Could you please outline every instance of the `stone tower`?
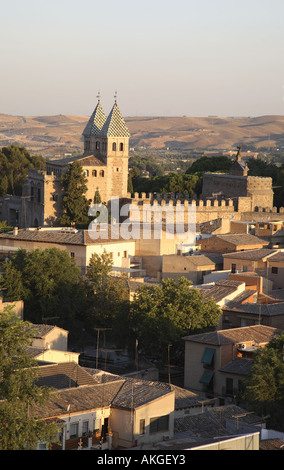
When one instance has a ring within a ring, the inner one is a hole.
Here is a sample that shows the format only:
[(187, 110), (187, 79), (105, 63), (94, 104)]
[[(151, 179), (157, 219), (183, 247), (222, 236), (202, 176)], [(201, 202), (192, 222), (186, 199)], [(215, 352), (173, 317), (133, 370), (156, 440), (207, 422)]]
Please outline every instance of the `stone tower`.
[(123, 198), (127, 196), (128, 174), (129, 144), (130, 133), (119, 109), (116, 100), (107, 118), (99, 101), (85, 128), (83, 132), (84, 142), (84, 154), (80, 160), (83, 167), (85, 162), (91, 156), (98, 160), (98, 163), (105, 167), (100, 173), (104, 172), (104, 180), (90, 181), (91, 175), (87, 173), (88, 181), (88, 186), (89, 190), (93, 185), (92, 183), (98, 183), (97, 187), (101, 193), (102, 198), (105, 202), (109, 202), (112, 197)]

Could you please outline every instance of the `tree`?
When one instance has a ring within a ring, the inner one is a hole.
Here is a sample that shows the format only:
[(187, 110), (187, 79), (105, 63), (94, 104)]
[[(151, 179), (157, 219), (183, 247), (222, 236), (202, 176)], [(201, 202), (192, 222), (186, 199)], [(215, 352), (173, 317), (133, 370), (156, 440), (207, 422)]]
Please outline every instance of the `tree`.
[(66, 327), (70, 330), (75, 326), (76, 319), (82, 316), (87, 301), (80, 269), (76, 266), (74, 260), (70, 258), (68, 252), (55, 248), (49, 248), (44, 250), (38, 249), (28, 252), (24, 250), (18, 250), (16, 254), (12, 255), (10, 260), (3, 262), (3, 274), (0, 279), (0, 288), (3, 296), (11, 301), (16, 300), (24, 300), (25, 318), (30, 321), (37, 323), (48, 321), (49, 316), (53, 319), (56, 316), (56, 323), (61, 326)]
[(148, 355), (157, 358), (164, 358), (167, 351), (168, 344), (171, 344), (173, 352), (182, 347), (182, 336), (216, 328), (220, 313), (220, 309), (212, 299), (205, 301), (202, 295), (197, 289), (191, 288), (191, 282), (181, 277), (177, 282), (171, 279), (163, 281), (160, 286), (142, 286), (136, 291), (133, 302), (130, 307), (130, 312), (129, 327), (132, 332), (132, 336), (137, 338), (139, 342), (139, 347)]
[(186, 174), (192, 174), (202, 172), (202, 173), (207, 172), (219, 172), (217, 171), (225, 172), (229, 171), (232, 164), (232, 160), (229, 157), (220, 155), (221, 156), (216, 156), (210, 157), (204, 156), (198, 159), (187, 169)]
[(36, 417), (34, 410), (36, 406), (44, 407), (50, 395), (51, 389), (37, 386), (36, 382), (38, 371), (34, 359), (28, 354), (27, 349), (32, 343), (35, 332), (31, 324), (17, 319), (11, 307), (7, 307), (1, 312), (0, 319), (0, 372), (1, 376), (0, 389), (0, 450), (15, 450), (36, 449), (38, 441), (46, 441), (49, 447), (52, 442), (56, 440), (60, 429), (55, 423), (49, 423)]
[(3, 147), (0, 153), (0, 172), (1, 176), (0, 187), (1, 196), (4, 196), (9, 193), (9, 194), (21, 196), (23, 183), (27, 177), (29, 169), (37, 169), (44, 170), (46, 167), (45, 159), (39, 155), (31, 156), (27, 149), (25, 147), (21, 147), (14, 145)]
[(269, 415), (268, 425), (280, 431), (284, 432), (284, 331), (281, 334), (274, 338), (264, 347), (258, 350), (255, 355), (249, 379), (245, 383), (245, 390), (242, 398), (248, 401), (250, 407), (257, 413), (263, 416)]
[(98, 188), (97, 187), (94, 197), (94, 204), (101, 204), (102, 202), (100, 193)]
[(89, 207), (91, 201), (87, 199), (85, 195), (87, 191), (87, 180), (84, 175), (82, 167), (79, 161), (76, 161), (69, 165), (68, 171), (62, 176), (63, 196), (63, 214), (59, 221), (61, 225), (71, 226), (72, 224), (79, 225), (88, 225), (90, 221), (88, 214)]
[(120, 344), (126, 342), (125, 333), (125, 323), (128, 319), (129, 297), (129, 293), (127, 280), (123, 277), (116, 277), (111, 274), (113, 262), (109, 254), (105, 251), (101, 255), (95, 254), (92, 255), (87, 273), (87, 278), (91, 286), (93, 297), (91, 302), (92, 306), (90, 310), (89, 323), (94, 327), (102, 327), (113, 328), (113, 338), (117, 340)]

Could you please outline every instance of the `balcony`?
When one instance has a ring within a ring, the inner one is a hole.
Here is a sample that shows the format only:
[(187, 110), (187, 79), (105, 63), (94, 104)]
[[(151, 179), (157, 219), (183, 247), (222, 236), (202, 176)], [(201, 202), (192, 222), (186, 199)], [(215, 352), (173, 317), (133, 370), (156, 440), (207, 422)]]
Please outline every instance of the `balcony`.
[[(107, 440), (105, 439), (104, 438), (102, 443), (100, 443), (100, 434), (91, 434), (87, 436), (76, 437), (70, 439), (66, 439), (65, 444), (65, 450), (74, 450), (95, 448), (103, 450), (108, 450), (109, 448), (109, 444)], [(57, 444), (53, 444), (52, 446), (52, 450), (62, 450), (62, 446)]]

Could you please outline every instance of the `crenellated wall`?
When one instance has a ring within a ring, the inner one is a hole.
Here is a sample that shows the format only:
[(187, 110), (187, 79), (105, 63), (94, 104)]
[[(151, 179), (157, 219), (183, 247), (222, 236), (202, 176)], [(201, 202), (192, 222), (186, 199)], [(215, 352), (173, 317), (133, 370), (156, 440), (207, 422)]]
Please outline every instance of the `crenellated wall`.
[[(196, 209), (196, 223), (198, 224), (220, 218), (227, 218), (237, 220), (259, 220), (266, 218), (275, 218), (276, 214), (279, 219), (284, 220), (284, 208), (277, 209), (276, 207), (270, 208), (269, 206), (261, 207), (254, 207), (254, 211), (251, 210), (251, 197), (242, 197), (221, 199), (213, 198), (189, 198), (182, 194), (168, 193), (170, 194), (148, 193), (136, 193), (132, 194), (128, 193), (128, 198), (123, 200), (123, 203), (130, 203), (137, 206), (142, 211), (144, 205), (149, 205), (153, 206), (157, 205), (162, 207), (166, 205), (173, 206), (184, 205), (186, 214), (188, 205), (195, 205)], [(244, 214), (248, 214), (247, 218)]]

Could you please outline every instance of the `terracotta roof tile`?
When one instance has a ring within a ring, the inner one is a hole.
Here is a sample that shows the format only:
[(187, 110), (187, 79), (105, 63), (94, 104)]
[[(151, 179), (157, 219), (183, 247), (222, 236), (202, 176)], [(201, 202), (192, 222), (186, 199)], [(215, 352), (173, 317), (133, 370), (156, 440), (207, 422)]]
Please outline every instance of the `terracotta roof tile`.
[(247, 341), (253, 341), (259, 344), (262, 343), (267, 343), (275, 336), (279, 334), (280, 330), (270, 327), (262, 325), (254, 325), (252, 326), (235, 328), (231, 329), (222, 330), (194, 335), (187, 336), (182, 339), (188, 341), (197, 342), (201, 343), (214, 345), (231, 344), (239, 343)]

